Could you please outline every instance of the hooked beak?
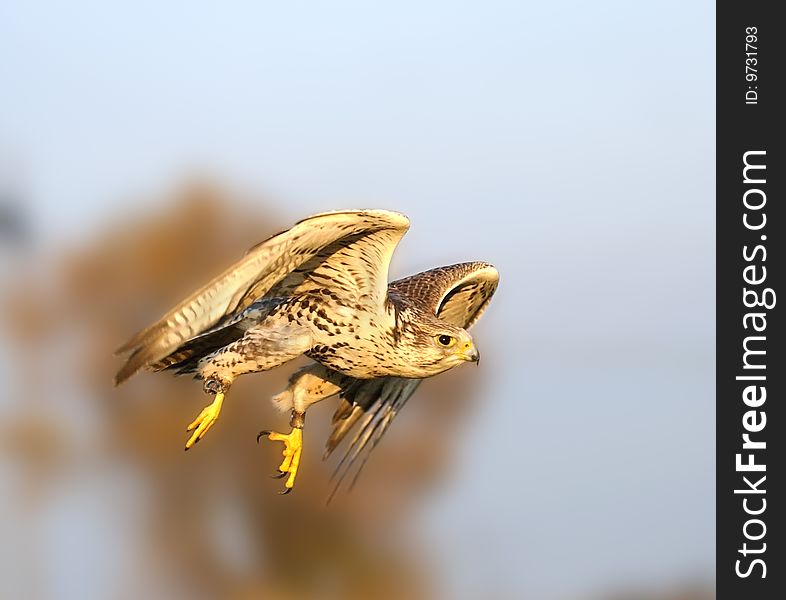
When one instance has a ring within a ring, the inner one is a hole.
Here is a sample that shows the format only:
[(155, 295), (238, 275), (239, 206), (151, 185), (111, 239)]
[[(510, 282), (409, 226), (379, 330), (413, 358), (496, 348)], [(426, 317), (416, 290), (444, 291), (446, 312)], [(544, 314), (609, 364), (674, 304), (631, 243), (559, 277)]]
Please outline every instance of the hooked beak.
[(472, 342), (467, 342), (459, 349), (458, 353), (464, 360), (478, 364), (480, 359), (480, 355), (478, 351)]

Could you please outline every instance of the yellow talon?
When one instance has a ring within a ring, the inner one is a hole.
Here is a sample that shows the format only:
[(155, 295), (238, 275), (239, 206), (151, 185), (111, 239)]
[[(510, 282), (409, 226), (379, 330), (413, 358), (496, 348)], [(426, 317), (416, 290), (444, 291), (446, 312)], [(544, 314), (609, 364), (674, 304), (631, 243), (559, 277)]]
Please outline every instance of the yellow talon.
[(285, 493), (288, 493), (293, 488), (299, 464), (302, 451), (302, 428), (293, 428), (289, 434), (283, 434), (275, 432), (269, 433), (267, 437), (272, 441), (282, 441), (285, 445), (283, 452), (284, 460), (278, 468), (280, 473), (288, 473), (289, 475), (285, 483)]
[(202, 410), (198, 417), (187, 427), (187, 431), (194, 431), (190, 438), (186, 443), (185, 448), (187, 450), (193, 446), (198, 441), (199, 441), (218, 419), (221, 409), (224, 397), (224, 392), (217, 393), (213, 402)]

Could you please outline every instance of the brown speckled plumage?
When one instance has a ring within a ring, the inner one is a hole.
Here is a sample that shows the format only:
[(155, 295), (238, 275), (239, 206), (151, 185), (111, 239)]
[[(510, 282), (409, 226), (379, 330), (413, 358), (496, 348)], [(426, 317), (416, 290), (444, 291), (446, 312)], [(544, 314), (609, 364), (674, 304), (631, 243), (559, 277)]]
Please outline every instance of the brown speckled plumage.
[(299, 222), (292, 228), (256, 245), (240, 260), (121, 347), (118, 352), (130, 354), (114, 380), (119, 384), (142, 368), (190, 373), (206, 381), (206, 391), (226, 390), (239, 375), (268, 370), (304, 354), (317, 363), (295, 374), (288, 389), (275, 398), (282, 406), (303, 412), (313, 402), (340, 393), (343, 398), (328, 445), (329, 454), (364, 413), (368, 415), (350, 449), (350, 463), (371, 439), (375, 443), (421, 380), (479, 356), (466, 330), (479, 318), (497, 287), (498, 274), (493, 266), (479, 261), (438, 268), (387, 284), (388, 266), (395, 247), (410, 226), (405, 215), (379, 210), (355, 210), (321, 214)]

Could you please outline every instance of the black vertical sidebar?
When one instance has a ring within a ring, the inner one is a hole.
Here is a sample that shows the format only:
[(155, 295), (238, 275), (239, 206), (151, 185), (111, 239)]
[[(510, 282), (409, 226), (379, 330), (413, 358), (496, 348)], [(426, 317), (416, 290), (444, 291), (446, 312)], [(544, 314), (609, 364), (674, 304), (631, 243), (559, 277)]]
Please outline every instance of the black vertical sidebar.
[(784, 531), (786, 463), (786, 361), (783, 348), (786, 343), (786, 258), (783, 251), (786, 237), (786, 175), (784, 123), (786, 119), (786, 102), (782, 82), (786, 74), (783, 48), (786, 44), (784, 22), (775, 15), (779, 3), (741, 1), (717, 3), (717, 99), (717, 154), (716, 158), (717, 262), (717, 427), (717, 507), (717, 599), (722, 600), (786, 599), (786, 535)]

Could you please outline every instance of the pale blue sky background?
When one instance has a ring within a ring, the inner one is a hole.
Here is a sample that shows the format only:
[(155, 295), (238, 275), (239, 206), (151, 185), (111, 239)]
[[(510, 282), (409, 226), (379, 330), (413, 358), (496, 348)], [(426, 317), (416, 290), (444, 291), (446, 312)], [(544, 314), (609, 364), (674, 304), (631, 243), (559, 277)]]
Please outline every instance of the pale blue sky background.
[[(193, 172), (207, 173), (231, 186), (270, 193), (288, 202), (281, 211), (296, 218), (325, 209), (361, 205), (393, 208), (409, 215), (414, 224), (394, 262), (393, 276), (464, 259), (489, 259), (502, 271), (503, 285), (476, 335), (484, 341), (484, 365), (494, 379), (474, 416), (486, 438), (480, 450), (467, 433), (452, 477), (423, 517), (426, 538), (449, 541), (442, 565), (454, 597), (475, 597), (489, 590), (523, 589), (544, 598), (603, 588), (611, 582), (651, 583), (697, 576), (710, 580), (714, 571), (714, 6), (711, 2), (355, 2), (131, 2), (2, 2), (0, 6), (0, 183), (29, 200), (34, 231), (41, 241), (80, 239), (117, 218), (126, 198), (154, 198)], [(495, 471), (488, 472), (489, 456), (500, 457)]]

